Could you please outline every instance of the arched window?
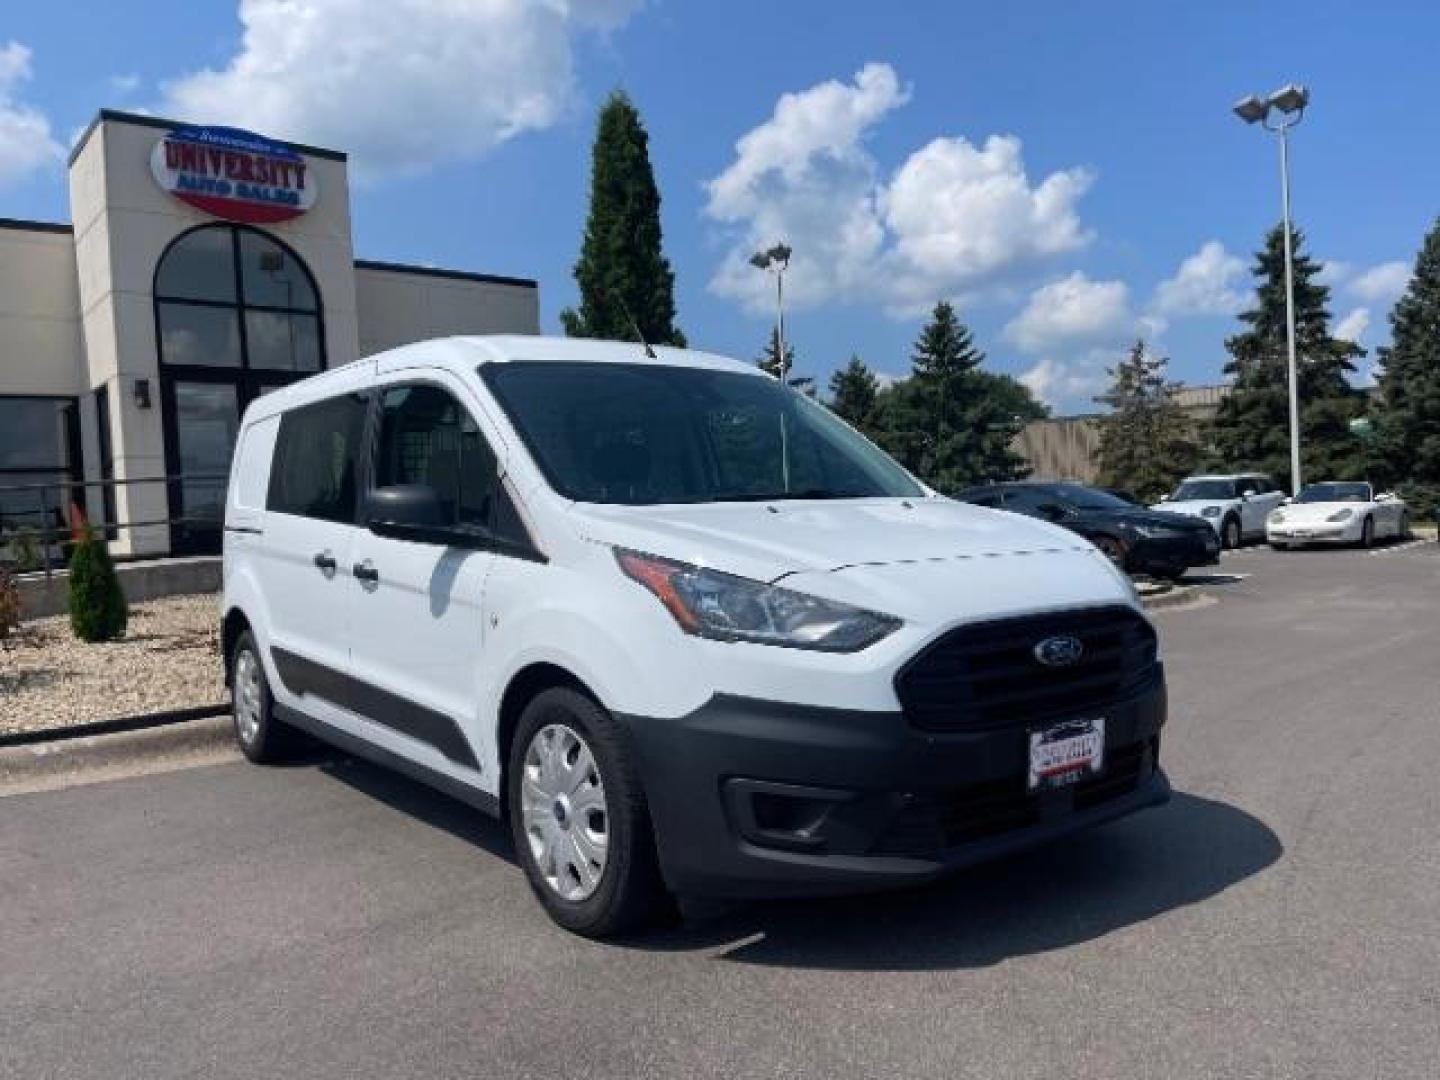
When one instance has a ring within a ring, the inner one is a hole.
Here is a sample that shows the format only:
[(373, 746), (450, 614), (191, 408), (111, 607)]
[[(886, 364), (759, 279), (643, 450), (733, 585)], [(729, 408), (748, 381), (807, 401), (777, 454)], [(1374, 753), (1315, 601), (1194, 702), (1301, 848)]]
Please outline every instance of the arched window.
[(154, 291), (157, 307), (157, 328), (161, 365), (309, 374), (325, 367), (319, 298), (311, 273), (296, 254), (271, 237), (256, 230), (230, 225), (211, 225), (192, 230), (174, 241), (157, 266)]
[(174, 239), (155, 268), (154, 295), (167, 472), (170, 476), (171, 550), (176, 553), (219, 551), (226, 477), (243, 410), (255, 397), (326, 367), (322, 305), (313, 277), (298, 255), (273, 237), (250, 227), (215, 223), (193, 229)]

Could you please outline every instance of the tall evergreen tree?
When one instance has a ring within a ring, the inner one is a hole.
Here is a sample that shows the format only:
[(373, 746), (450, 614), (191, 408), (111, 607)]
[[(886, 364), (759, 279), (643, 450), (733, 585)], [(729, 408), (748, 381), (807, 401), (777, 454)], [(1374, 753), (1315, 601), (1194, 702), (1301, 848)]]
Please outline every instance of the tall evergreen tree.
[(561, 321), (568, 336), (634, 340), (636, 325), (648, 343), (684, 345), (686, 339), (675, 324), (674, 274), (662, 250), (660, 199), (648, 153), (648, 135), (636, 107), (622, 91), (614, 92), (600, 110), (592, 157), (590, 205), (581, 252), (574, 271), (580, 292), (580, 308), (562, 311)]
[(1046, 413), (1025, 388), (1012, 378), (979, 370), (985, 358), (949, 302), (938, 302), (914, 347), (911, 376), (885, 395), (878, 435), (885, 447), (909, 468), (941, 492), (954, 492), (979, 481), (1016, 479), (1029, 473), (1024, 460), (1011, 449), (1011, 442), (1023, 424)]
[[(1255, 305), (1239, 315), (1246, 329), (1225, 342), (1231, 357), (1224, 371), (1233, 378), (1233, 390), (1223, 400), (1209, 431), (1215, 466), (1230, 469), (1252, 468), (1268, 472), (1287, 485), (1290, 481), (1288, 398), (1283, 227), (1278, 225), (1268, 233), (1251, 272), (1257, 283)], [(1296, 229), (1292, 235), (1302, 466), (1306, 477), (1315, 480), (1350, 479), (1364, 475), (1364, 459), (1359, 445), (1348, 425), (1358, 413), (1362, 402), (1348, 379), (1363, 348), (1330, 335), (1329, 288), (1315, 280), (1321, 268), (1303, 249), (1303, 235)]]
[(1435, 516), (1440, 512), (1440, 220), (1426, 236), (1406, 291), (1390, 314), (1391, 344), (1378, 350), (1381, 372), (1379, 378), (1379, 404), (1375, 421), (1376, 481), (1398, 486), (1418, 515)]
[(858, 356), (853, 354), (846, 367), (833, 372), (829, 384), (831, 396), (830, 407), (836, 414), (861, 431), (867, 431), (873, 419), (880, 387), (875, 376)]
[[(758, 366), (776, 378), (782, 377), (778, 327), (772, 327), (766, 343), (757, 361)], [(786, 378), (794, 375), (795, 349), (792, 342), (786, 341), (784, 351), (785, 362), (784, 367)]]
[(1144, 502), (1153, 502), (1168, 491), (1194, 466), (1197, 453), (1194, 425), (1175, 397), (1180, 385), (1166, 379), (1168, 359), (1148, 351), (1143, 341), (1137, 341), (1124, 359), (1108, 371), (1112, 381), (1108, 390), (1094, 399), (1112, 410), (1100, 420), (1100, 435), (1098, 448), (1099, 482), (1102, 486), (1126, 490)]

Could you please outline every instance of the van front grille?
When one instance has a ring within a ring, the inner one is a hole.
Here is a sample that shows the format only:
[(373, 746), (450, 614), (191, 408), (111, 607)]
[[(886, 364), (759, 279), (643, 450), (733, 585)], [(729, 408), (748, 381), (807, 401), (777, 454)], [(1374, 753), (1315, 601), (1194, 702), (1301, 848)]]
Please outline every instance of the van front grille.
[[(1158, 676), (1156, 637), (1149, 623), (1131, 608), (1105, 607), (987, 622), (958, 627), (932, 643), (899, 671), (895, 687), (909, 724), (933, 732), (965, 732), (993, 730), (1081, 712), (1120, 700), (1148, 687)], [(1079, 641), (1079, 656), (1064, 666), (1048, 666), (1036, 656), (1041, 643), (1057, 637)]]

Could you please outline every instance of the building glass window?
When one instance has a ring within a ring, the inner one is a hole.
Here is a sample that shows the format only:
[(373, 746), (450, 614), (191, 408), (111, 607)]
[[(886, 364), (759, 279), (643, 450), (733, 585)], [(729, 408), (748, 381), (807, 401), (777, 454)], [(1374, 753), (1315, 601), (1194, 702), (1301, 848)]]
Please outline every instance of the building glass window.
[(326, 367), (322, 307), (314, 279), (300, 257), (269, 234), (244, 226), (214, 223), (181, 235), (163, 255), (155, 273), (155, 311), (170, 492), (171, 546), (174, 552), (218, 551), (226, 475), (243, 411), (252, 399)]
[(0, 397), (0, 559), (22, 564), (21, 569), (38, 568), (29, 564), (38, 557), (47, 541), (54, 550), (64, 543), (84, 518), (79, 505), (81, 472), (77, 404), (74, 398), (23, 397)]

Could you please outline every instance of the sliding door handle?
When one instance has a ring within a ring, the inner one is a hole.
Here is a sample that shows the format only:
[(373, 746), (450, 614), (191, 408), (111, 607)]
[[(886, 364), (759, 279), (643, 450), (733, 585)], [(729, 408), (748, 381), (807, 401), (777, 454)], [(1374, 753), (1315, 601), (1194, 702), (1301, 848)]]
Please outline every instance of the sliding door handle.
[(328, 574), (336, 570), (338, 563), (331, 553), (327, 550), (314, 555), (312, 561), (315, 567)]
[(358, 580), (370, 583), (378, 582), (379, 578), (379, 570), (367, 562), (361, 563), (355, 563), (352, 567), (353, 576)]

